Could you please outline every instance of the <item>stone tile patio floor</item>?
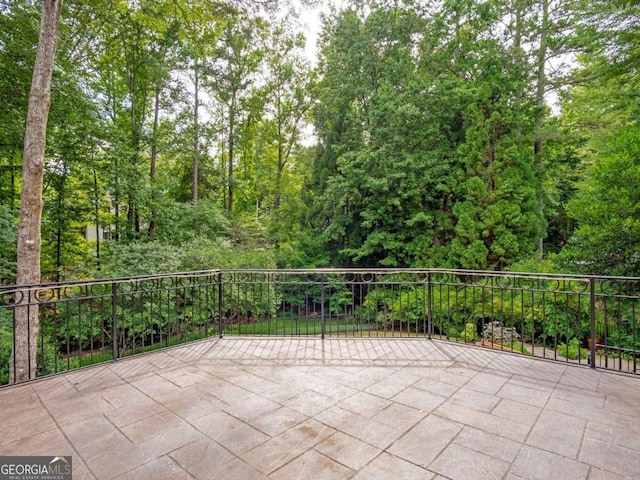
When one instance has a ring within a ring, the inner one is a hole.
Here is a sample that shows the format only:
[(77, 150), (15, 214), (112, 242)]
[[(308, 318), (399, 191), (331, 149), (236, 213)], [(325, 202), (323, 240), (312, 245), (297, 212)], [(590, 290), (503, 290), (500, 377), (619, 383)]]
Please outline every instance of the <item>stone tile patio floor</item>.
[(443, 342), (412, 339), (224, 338), (174, 348), (0, 390), (0, 455), (73, 455), (74, 478), (171, 479), (416, 479), (530, 479), (551, 480), (640, 478), (640, 378), (619, 375)]

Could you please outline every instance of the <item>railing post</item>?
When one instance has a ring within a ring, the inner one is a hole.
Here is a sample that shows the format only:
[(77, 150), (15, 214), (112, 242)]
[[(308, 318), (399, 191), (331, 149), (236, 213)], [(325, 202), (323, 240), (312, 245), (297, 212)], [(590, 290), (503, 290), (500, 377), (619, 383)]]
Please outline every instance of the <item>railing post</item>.
[(218, 327), (219, 333), (219, 338), (223, 338), (223, 330), (224, 326), (223, 317), (223, 285), (222, 281), (223, 277), (222, 272), (218, 272), (218, 282), (217, 280), (218, 287), (218, 309), (219, 323)]
[(325, 296), (325, 292), (324, 275), (321, 275), (321, 339), (325, 338), (326, 325), (325, 320), (325, 302), (324, 298)]
[(117, 283), (113, 281), (111, 285), (112, 287), (112, 337), (113, 359), (114, 361), (118, 359), (118, 339), (117, 316)]
[(591, 277), (590, 280), (590, 339), (591, 337), (590, 346), (590, 350), (589, 354), (590, 362), (590, 367), (594, 369), (596, 368), (595, 362), (596, 350), (596, 315), (595, 308), (596, 304), (595, 293), (595, 278)]
[(433, 303), (432, 290), (433, 287), (432, 282), (432, 272), (428, 272), (428, 276), (427, 278), (428, 282), (427, 301), (427, 325), (428, 339), (432, 340), (433, 330), (433, 306), (432, 301)]

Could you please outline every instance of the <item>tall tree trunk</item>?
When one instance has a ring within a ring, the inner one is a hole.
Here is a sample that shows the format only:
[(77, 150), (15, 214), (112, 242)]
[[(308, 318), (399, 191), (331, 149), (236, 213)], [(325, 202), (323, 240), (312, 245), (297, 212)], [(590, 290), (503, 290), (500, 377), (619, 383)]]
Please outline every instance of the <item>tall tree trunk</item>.
[(196, 58), (194, 66), (194, 88), (195, 92), (194, 105), (194, 140), (193, 163), (193, 183), (192, 200), (195, 205), (198, 201), (199, 171), (199, 86), (199, 66)]
[[(150, 167), (149, 178), (152, 191), (152, 197), (154, 201), (157, 195), (155, 188), (156, 165), (157, 159), (157, 139), (159, 123), (159, 116), (160, 86), (156, 85), (155, 89), (154, 112), (153, 129), (151, 150)], [(151, 237), (154, 235), (158, 213), (156, 209), (155, 200), (152, 204), (151, 219), (148, 229), (148, 236)]]
[(11, 183), (11, 189), (10, 206), (12, 210), (14, 209), (15, 205), (16, 194), (15, 177), (15, 170), (19, 167), (14, 166), (13, 161), (14, 163), (14, 157), (12, 154), (10, 157)]
[(97, 269), (99, 272), (101, 268), (100, 255), (100, 228), (99, 205), (99, 193), (98, 188), (97, 173), (95, 167), (93, 167), (94, 194), (94, 208), (95, 222), (96, 244), (96, 251)]
[(274, 209), (277, 210), (280, 208), (281, 200), (281, 178), (284, 167), (282, 137), (282, 117), (280, 96), (278, 91), (277, 102), (277, 108), (278, 130), (277, 135), (278, 135), (277, 164), (276, 176), (275, 193)]
[[(42, 0), (40, 34), (28, 106), (25, 134), (23, 159), (21, 200), (17, 247), (17, 285), (36, 284), (40, 282), (41, 228), (43, 177), (47, 122), (51, 100), (51, 83), (56, 46), (58, 28), (63, 0)], [(35, 378), (37, 369), (37, 343), (39, 328), (38, 305), (29, 305), (33, 300), (34, 291), (25, 288), (18, 300), (19, 306), (15, 308), (14, 325), (14, 342), (10, 368), (10, 383), (19, 382)]]
[[(547, 84), (547, 80), (545, 66), (547, 57), (548, 43), (549, 13), (549, 0), (541, 0), (542, 14), (540, 29), (540, 43), (537, 58), (537, 74), (536, 97), (536, 135), (534, 143), (534, 155), (541, 176), (543, 168), (543, 132), (542, 134), (545, 100), (544, 95)], [(539, 186), (538, 201), (542, 214), (544, 214), (543, 184)], [(544, 253), (544, 238), (542, 234), (539, 239), (538, 254), (539, 260), (542, 261)]]
[(228, 211), (230, 218), (233, 213), (233, 169), (234, 147), (234, 135), (235, 109), (235, 92), (229, 111), (229, 126), (228, 149)]
[(65, 169), (65, 174), (61, 176), (57, 199), (56, 226), (56, 269), (55, 278), (56, 282), (61, 282), (61, 275), (62, 261), (61, 257), (62, 247), (62, 233), (63, 227), (62, 223), (64, 190), (66, 175), (66, 166)]

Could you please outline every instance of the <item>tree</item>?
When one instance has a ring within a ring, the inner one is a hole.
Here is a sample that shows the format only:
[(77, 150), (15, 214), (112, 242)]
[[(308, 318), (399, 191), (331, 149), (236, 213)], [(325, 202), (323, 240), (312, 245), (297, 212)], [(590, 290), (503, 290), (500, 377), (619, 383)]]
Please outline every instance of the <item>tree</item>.
[(640, 207), (639, 129), (637, 120), (640, 110), (638, 95), (640, 80), (637, 68), (640, 64), (638, 7), (614, 2), (604, 11), (599, 3), (595, 3), (588, 23), (601, 32), (599, 42), (594, 44), (591, 54), (580, 56), (580, 64), (575, 77), (582, 80), (582, 85), (575, 86), (566, 93), (561, 120), (566, 127), (571, 129), (576, 137), (575, 150), (581, 159), (575, 197), (568, 202), (567, 213), (578, 225), (569, 243), (559, 255), (563, 266), (572, 270), (597, 274), (638, 276), (640, 272)]
[[(62, 0), (42, 0), (40, 33), (27, 114), (24, 144), (21, 198), (17, 245), (17, 273), (16, 284), (23, 286), (37, 284), (40, 280), (40, 267), (42, 192), (47, 123), (51, 99), (51, 84), (59, 23), (61, 15)], [(36, 358), (39, 327), (38, 308), (28, 304), (34, 300), (32, 291), (25, 288), (15, 312), (14, 331), (14, 347), (11, 360), (10, 383), (19, 382), (35, 378), (37, 365)]]
[(33, 74), (32, 66), (35, 58), (34, 46), (38, 39), (38, 10), (22, 1), (13, 4), (9, 10), (0, 14), (0, 53), (0, 91), (3, 100), (0, 104), (0, 203), (17, 212), (19, 196), (21, 161), (24, 143), (24, 123), (25, 111), (28, 101), (31, 78)]
[(445, 258), (442, 250), (450, 225), (446, 213), (450, 183), (450, 154), (458, 140), (452, 132), (457, 120), (452, 110), (445, 107), (451, 98), (440, 81), (434, 59), (421, 61), (422, 43), (430, 36), (424, 33), (425, 21), (411, 8), (377, 5), (369, 14), (351, 9), (339, 14), (324, 32), (328, 39), (320, 60), (319, 104), (313, 109), (321, 145), (315, 168), (315, 180), (320, 202), (321, 229), (337, 263), (346, 265), (379, 266), (412, 266), (424, 261), (437, 262)]
[(266, 90), (269, 100), (266, 110), (267, 115), (271, 116), (272, 134), (276, 149), (275, 156), (276, 157), (273, 206), (276, 210), (280, 208), (282, 199), (282, 181), (285, 170), (290, 163), (295, 147), (301, 136), (306, 114), (311, 106), (311, 101), (307, 84), (310, 73), (307, 63), (303, 58), (302, 51), (304, 44), (304, 37), (301, 33), (293, 34), (287, 32), (286, 26), (292, 22), (286, 19), (273, 29), (269, 51), (266, 59), (268, 80)]
[(212, 95), (224, 106), (226, 123), (226, 189), (227, 193), (226, 208), (231, 217), (233, 213), (235, 185), (234, 168), (238, 162), (237, 151), (239, 140), (243, 132), (256, 119), (251, 110), (251, 96), (255, 88), (254, 83), (264, 55), (263, 41), (266, 24), (263, 20), (245, 15), (238, 15), (224, 27), (211, 71), (212, 72), (211, 85)]

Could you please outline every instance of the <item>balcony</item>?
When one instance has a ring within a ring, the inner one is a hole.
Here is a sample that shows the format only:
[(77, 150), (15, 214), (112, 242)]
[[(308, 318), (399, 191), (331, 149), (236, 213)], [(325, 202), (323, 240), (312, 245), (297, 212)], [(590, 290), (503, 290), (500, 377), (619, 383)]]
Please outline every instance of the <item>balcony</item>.
[(74, 478), (179, 479), (378, 479), (551, 479), (634, 479), (640, 469), (640, 418), (639, 413), (640, 383), (633, 377), (441, 341), (410, 338), (262, 338), (226, 337), (201, 341), (104, 364), (0, 390), (3, 417), (0, 448), (4, 455), (72, 455)]
[[(640, 384), (636, 374), (636, 351), (617, 341), (636, 337), (636, 280), (450, 271), (333, 271), (205, 272), (165, 276), (24, 287), (0, 291), (0, 319), (14, 327), (21, 310), (37, 312), (40, 325), (35, 350), (39, 378), (0, 389), (3, 422), (0, 433), (2, 455), (72, 455), (75, 478), (199, 478), (250, 479), (329, 478), (575, 479), (634, 478), (640, 470)], [(3, 369), (15, 368), (4, 346), (0, 351)], [(568, 348), (574, 338), (579, 342), (577, 357), (572, 359)]]

